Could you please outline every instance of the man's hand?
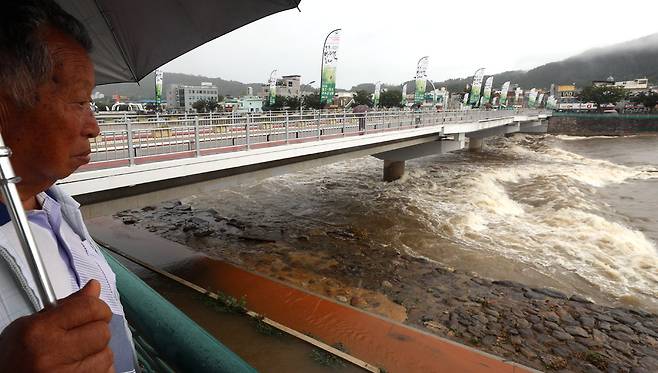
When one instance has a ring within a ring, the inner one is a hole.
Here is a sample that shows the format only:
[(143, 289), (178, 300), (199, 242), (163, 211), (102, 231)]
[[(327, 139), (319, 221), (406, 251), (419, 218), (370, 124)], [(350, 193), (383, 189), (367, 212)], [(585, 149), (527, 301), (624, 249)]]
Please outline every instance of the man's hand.
[(109, 326), (112, 314), (108, 306), (100, 299), (100, 284), (92, 279), (82, 289), (66, 298), (59, 300), (56, 306), (47, 308), (35, 314), (17, 319), (7, 326), (0, 335), (0, 372), (52, 372), (71, 373), (94, 372), (113, 372), (113, 354), (108, 345), (111, 337)]

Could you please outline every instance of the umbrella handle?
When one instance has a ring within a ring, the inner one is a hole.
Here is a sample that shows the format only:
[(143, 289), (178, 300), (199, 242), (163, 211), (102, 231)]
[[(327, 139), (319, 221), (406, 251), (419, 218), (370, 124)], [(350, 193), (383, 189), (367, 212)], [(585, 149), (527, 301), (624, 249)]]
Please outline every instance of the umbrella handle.
[(0, 133), (0, 193), (9, 213), (14, 227), (37, 287), (38, 294), (44, 306), (56, 304), (56, 297), (51, 283), (45, 268), (43, 261), (28, 223), (24, 208), (15, 185), (20, 181), (20, 178), (15, 176), (13, 168), (9, 159), (12, 153), (10, 148), (6, 147)]

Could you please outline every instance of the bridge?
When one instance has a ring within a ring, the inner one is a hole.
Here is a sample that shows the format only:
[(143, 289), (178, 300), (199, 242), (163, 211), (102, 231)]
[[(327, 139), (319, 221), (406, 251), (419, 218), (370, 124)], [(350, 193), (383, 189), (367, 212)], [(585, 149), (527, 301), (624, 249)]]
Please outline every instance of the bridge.
[(58, 184), (81, 203), (86, 217), (102, 216), (124, 209), (147, 205), (161, 201), (238, 185), (255, 180), (369, 155), (383, 160), (383, 179), (389, 182), (403, 176), (406, 160), (463, 149), (467, 145), (474, 151), (481, 150), (484, 138), (518, 132), (542, 133), (546, 131), (546, 119), (551, 115), (550, 111), (522, 109), (518, 110), (412, 111), (378, 111), (362, 113), (344, 112), (289, 112), (218, 115), (154, 117), (98, 116), (101, 134), (92, 141), (91, 162)]

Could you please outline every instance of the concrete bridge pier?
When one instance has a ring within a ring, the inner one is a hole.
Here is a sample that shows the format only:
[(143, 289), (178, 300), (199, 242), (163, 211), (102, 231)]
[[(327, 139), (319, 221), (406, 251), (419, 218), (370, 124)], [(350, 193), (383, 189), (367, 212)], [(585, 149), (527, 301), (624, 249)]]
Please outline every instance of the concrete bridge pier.
[(374, 157), (384, 160), (383, 175), (383, 180), (389, 182), (399, 179), (404, 175), (405, 169), (405, 161), (408, 160), (427, 156), (446, 153), (464, 148), (465, 144), (465, 137), (463, 133), (459, 133), (448, 136), (437, 136), (435, 141), (420, 144), (381, 153), (373, 154)]
[(400, 179), (404, 175), (405, 169), (405, 161), (403, 160), (399, 161), (395, 160), (384, 160), (383, 179), (384, 181), (389, 182), (394, 181)]
[(483, 150), (484, 144), (484, 138), (470, 138), (469, 141), (469, 151), (474, 152), (480, 152)]

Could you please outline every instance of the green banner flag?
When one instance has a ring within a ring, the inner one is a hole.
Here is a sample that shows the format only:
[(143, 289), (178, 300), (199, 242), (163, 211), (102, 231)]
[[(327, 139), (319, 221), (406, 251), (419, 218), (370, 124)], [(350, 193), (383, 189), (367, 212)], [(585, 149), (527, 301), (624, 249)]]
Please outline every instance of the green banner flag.
[(404, 106), (406, 106), (407, 102), (407, 83), (405, 83), (402, 88), (402, 97), (401, 104)]
[(528, 98), (528, 105), (526, 105), (530, 108), (534, 108), (536, 104), (537, 94), (538, 94), (536, 89), (534, 87), (530, 92)]
[(421, 104), (425, 102), (425, 95), (427, 80), (427, 73), (428, 61), (429, 57), (425, 56), (418, 61), (416, 73), (416, 82), (415, 97), (414, 102), (417, 104)]
[(506, 106), (507, 104), (507, 98), (509, 91), (510, 83), (511, 85), (510, 81), (506, 81), (503, 85), (501, 91), (501, 93), (499, 101), (499, 105), (502, 106)]
[(381, 82), (377, 82), (375, 85), (375, 89), (373, 97), (373, 105), (374, 107), (378, 107), (379, 105), (381, 89)]
[(484, 75), (484, 68), (480, 68), (475, 72), (472, 85), (471, 90), (469, 97), (469, 103), (473, 105), (477, 105), (480, 100), (480, 96), (482, 86), (482, 82)]
[(335, 94), (336, 77), (337, 54), (340, 38), (340, 29), (336, 29), (329, 33), (326, 38), (323, 49), (323, 54), (321, 80), (321, 85), (320, 101), (322, 105), (324, 103), (329, 104), (333, 103), (333, 98)]
[(155, 102), (157, 107), (160, 107), (162, 99), (163, 74), (164, 73), (160, 70), (156, 70), (155, 73)]
[(486, 81), (485, 84), (483, 95), (483, 101), (485, 104), (490, 102), (491, 98), (492, 89), (493, 81), (493, 76), (489, 76)]

